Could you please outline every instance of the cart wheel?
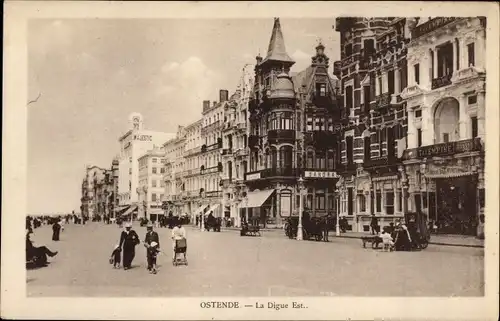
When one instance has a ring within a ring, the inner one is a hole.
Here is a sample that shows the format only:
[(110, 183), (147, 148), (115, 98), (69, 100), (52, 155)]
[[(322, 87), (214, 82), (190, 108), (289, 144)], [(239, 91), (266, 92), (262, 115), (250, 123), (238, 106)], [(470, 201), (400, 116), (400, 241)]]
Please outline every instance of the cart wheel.
[(420, 243), (420, 248), (422, 249), (426, 249), (428, 246), (428, 241), (426, 240), (422, 240), (421, 245)]
[(378, 249), (379, 242), (374, 241), (373, 243), (372, 241), (372, 249)]

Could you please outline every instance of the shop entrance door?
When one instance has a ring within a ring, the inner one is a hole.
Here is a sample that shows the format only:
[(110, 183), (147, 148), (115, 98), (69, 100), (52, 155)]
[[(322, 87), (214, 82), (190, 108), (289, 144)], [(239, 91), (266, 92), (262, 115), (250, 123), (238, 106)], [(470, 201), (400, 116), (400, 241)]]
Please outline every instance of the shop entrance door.
[(474, 235), (476, 230), (477, 222), (477, 205), (476, 195), (477, 183), (473, 176), (458, 177), (460, 178), (436, 179), (437, 199), (436, 205), (437, 207), (437, 220), (438, 232), (449, 234), (465, 234)]

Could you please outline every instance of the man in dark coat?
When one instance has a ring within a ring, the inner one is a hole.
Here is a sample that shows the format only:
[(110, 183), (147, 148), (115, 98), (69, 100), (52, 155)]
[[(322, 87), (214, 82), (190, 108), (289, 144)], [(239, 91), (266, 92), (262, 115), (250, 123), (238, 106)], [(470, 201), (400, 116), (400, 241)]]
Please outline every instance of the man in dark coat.
[(374, 235), (378, 234), (378, 230), (379, 228), (378, 224), (378, 220), (373, 213), (370, 225), (371, 229), (372, 235)]
[(323, 238), (323, 239), (325, 242), (329, 242), (329, 239), (328, 239), (330, 227), (332, 223), (332, 217), (331, 213), (328, 213), (323, 219), (321, 223)]
[(56, 219), (53, 224), (52, 229), (53, 229), (53, 233), (52, 240), (55, 241), (59, 241), (60, 235), (61, 226), (58, 219)]
[[(150, 247), (152, 242), (156, 242), (158, 250), (160, 247), (159, 237), (157, 232), (153, 231), (153, 225), (151, 222), (147, 224), (147, 230), (146, 235), (144, 241), (144, 245), (147, 249), (148, 248)], [(147, 252), (147, 265), (148, 263), (147, 270), (152, 271), (154, 267), (154, 259), (155, 257), (153, 256), (154, 252), (148, 251)]]
[(139, 244), (140, 242), (139, 238), (136, 232), (132, 228), (131, 223), (126, 223), (125, 231), (122, 231), (120, 239), (120, 248), (122, 248), (123, 256), (123, 264), (124, 270), (130, 269), (133, 260), (135, 256), (135, 246)]

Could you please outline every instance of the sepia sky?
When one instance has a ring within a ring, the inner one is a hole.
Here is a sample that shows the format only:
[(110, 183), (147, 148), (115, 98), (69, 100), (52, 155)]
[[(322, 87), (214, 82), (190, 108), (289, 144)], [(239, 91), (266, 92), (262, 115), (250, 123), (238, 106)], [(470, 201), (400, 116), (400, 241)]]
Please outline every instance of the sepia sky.
[[(28, 27), (28, 100), (40, 99), (28, 105), (28, 213), (41, 213), (79, 211), (81, 192), (81, 182), (86, 164), (109, 167), (114, 156), (119, 152), (118, 137), (128, 129), (127, 118), (132, 111), (143, 114), (145, 129), (175, 133), (178, 124), (187, 124), (201, 117), (202, 100), (218, 100), (218, 89), (235, 90), (243, 65), (254, 62), (258, 52), (265, 58), (273, 24), (273, 18), (263, 19), (101, 19), (31, 20)], [(339, 58), (339, 35), (332, 28), (334, 17), (330, 19), (280, 19), (288, 54), (297, 62), (291, 71), (300, 71), (309, 65), (319, 38), (323, 42), (331, 63)]]

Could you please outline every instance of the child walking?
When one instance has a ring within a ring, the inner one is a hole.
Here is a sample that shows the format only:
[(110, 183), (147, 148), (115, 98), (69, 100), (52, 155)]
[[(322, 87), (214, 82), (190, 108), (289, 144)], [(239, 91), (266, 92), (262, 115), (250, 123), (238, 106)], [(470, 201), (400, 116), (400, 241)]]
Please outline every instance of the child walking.
[(121, 249), (119, 245), (115, 245), (115, 246), (110, 258), (110, 264), (113, 264), (113, 268), (120, 268), (121, 256)]
[(156, 264), (157, 260), (157, 256), (160, 251), (158, 247), (158, 243), (153, 241), (149, 246), (147, 246), (147, 252), (148, 267), (151, 274), (155, 274), (157, 273)]

